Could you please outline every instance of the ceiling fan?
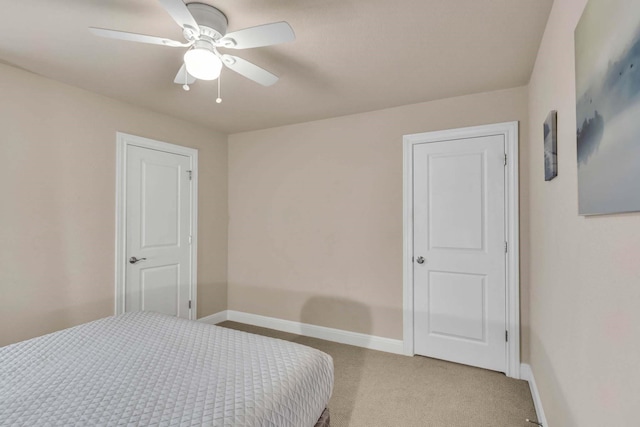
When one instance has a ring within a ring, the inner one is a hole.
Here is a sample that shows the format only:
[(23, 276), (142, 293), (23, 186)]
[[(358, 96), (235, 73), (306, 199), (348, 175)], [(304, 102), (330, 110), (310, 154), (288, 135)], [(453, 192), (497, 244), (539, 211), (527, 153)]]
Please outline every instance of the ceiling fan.
[(192, 3), (186, 4), (181, 0), (158, 0), (183, 31), (186, 43), (159, 37), (100, 28), (90, 27), (90, 31), (96, 35), (109, 38), (174, 47), (189, 47), (184, 56), (184, 63), (176, 75), (174, 83), (184, 85), (185, 90), (198, 79), (203, 80), (214, 80), (219, 78), (223, 65), (239, 74), (264, 86), (270, 86), (277, 82), (277, 76), (248, 61), (236, 56), (220, 53), (217, 48), (244, 49), (273, 45), (293, 41), (295, 35), (290, 25), (284, 21), (257, 26), (227, 33), (228, 20), (224, 14), (215, 7), (202, 3)]

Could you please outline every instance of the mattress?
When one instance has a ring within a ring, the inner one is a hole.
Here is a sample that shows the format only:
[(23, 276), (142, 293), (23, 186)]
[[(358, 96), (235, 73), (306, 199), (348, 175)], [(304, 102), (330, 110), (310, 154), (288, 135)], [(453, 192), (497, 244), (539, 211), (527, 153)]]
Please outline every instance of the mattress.
[(106, 318), (34, 339), (0, 348), (0, 425), (44, 426), (49, 425), (79, 426), (100, 425), (217, 426), (311, 427), (315, 425), (328, 403), (333, 388), (333, 364), (330, 356), (315, 349), (289, 342), (155, 313), (137, 312)]

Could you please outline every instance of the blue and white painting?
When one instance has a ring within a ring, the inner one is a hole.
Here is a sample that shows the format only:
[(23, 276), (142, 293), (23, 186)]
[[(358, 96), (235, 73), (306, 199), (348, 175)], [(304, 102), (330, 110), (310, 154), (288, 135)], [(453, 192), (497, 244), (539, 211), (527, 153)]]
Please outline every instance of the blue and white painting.
[(577, 143), (579, 214), (587, 215), (640, 211), (640, 0), (590, 0), (575, 31)]

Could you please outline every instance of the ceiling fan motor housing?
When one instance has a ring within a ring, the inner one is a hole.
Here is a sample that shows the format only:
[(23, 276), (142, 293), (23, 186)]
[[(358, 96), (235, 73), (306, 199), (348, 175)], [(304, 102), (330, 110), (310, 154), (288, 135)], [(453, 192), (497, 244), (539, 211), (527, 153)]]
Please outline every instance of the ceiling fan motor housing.
[[(207, 4), (199, 3), (189, 3), (186, 6), (200, 28), (201, 36), (209, 37), (215, 41), (223, 37), (227, 31), (228, 21), (226, 16), (221, 11), (214, 7)], [(195, 34), (190, 34), (190, 30), (185, 29), (185, 38), (192, 40), (196, 38)]]

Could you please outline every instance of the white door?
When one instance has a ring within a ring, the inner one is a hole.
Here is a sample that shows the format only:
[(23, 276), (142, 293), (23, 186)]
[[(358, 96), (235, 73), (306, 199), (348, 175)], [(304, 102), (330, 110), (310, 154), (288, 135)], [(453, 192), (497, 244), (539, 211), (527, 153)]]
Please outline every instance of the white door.
[(413, 160), (414, 299), (414, 337), (415, 353), (427, 356), (504, 372), (506, 367), (506, 278), (505, 233), (505, 148), (503, 134), (414, 145)]
[(191, 257), (191, 182), (190, 169), (191, 159), (187, 156), (127, 144), (126, 163), (126, 244), (125, 311), (152, 311), (190, 319)]

